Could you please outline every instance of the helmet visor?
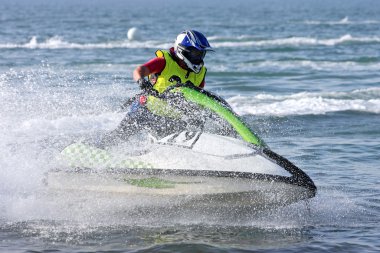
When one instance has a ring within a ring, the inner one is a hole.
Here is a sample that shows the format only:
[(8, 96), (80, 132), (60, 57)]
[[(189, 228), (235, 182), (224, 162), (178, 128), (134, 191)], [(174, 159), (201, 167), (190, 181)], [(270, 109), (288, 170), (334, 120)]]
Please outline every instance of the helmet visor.
[(191, 63), (196, 64), (201, 64), (206, 54), (206, 51), (202, 51), (197, 49), (198, 48), (193, 47), (189, 47), (184, 50), (183, 54)]

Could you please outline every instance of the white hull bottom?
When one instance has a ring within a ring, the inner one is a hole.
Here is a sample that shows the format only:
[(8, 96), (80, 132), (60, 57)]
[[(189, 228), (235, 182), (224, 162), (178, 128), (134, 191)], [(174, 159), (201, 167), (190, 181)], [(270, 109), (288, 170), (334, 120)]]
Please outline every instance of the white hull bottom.
[(168, 211), (185, 214), (187, 212), (201, 214), (219, 214), (225, 213), (229, 214), (254, 213), (259, 211), (291, 204), (311, 197), (314, 193), (307, 188), (275, 180), (266, 180), (250, 178), (204, 176), (162, 175), (137, 175), (125, 173), (102, 173), (66, 171), (52, 171), (47, 174), (46, 181), (49, 191), (59, 194), (74, 195), (78, 201), (85, 201), (86, 198), (113, 199), (122, 205), (126, 205), (128, 212), (136, 212), (140, 215), (150, 214), (156, 212)]

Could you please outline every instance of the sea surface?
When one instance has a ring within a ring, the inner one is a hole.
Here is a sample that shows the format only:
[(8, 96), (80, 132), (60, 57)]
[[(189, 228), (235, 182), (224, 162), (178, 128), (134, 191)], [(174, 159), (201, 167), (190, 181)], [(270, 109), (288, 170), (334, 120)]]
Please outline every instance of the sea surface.
[[(191, 0), (124, 0), (0, 0), (0, 252), (292, 252), (380, 252), (380, 0)], [(208, 68), (205, 88), (224, 97), (273, 150), (295, 163), (313, 179), (318, 188), (317, 196), (306, 203), (300, 203), (274, 210), (268, 210), (244, 220), (187, 218), (169, 219), (149, 217), (132, 217), (113, 212), (119, 203), (97, 203), (96, 196), (76, 205), (69, 205), (65, 198), (46, 199), (41, 193), (44, 189), (43, 179), (46, 172), (56, 167), (56, 157), (64, 146), (79, 137), (95, 133), (104, 133), (115, 128), (124, 115), (119, 106), (139, 91), (132, 79), (132, 70), (153, 57), (156, 50), (170, 48), (177, 34), (189, 28), (204, 32), (216, 52), (207, 54), (205, 61)]]

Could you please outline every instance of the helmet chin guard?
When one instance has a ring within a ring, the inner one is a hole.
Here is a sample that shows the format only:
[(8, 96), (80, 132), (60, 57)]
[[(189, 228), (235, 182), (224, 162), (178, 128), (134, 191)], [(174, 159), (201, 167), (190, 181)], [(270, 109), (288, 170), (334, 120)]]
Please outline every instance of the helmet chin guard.
[(176, 39), (174, 45), (174, 50), (177, 57), (184, 62), (189, 69), (194, 72), (199, 73), (204, 64), (203, 60), (205, 56), (207, 51), (213, 51), (208, 41), (205, 36), (201, 33), (194, 30), (188, 30), (179, 34)]

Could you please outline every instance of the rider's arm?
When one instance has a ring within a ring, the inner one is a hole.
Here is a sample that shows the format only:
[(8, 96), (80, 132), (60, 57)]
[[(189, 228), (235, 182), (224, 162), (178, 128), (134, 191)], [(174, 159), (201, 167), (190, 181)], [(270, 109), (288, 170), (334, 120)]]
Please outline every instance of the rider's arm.
[(149, 75), (150, 74), (150, 70), (146, 67), (143, 65), (139, 66), (133, 71), (133, 79), (136, 81), (144, 77)]
[(166, 62), (164, 58), (162, 57), (156, 57), (158, 58), (154, 58), (146, 63), (137, 67), (134, 71), (133, 74), (133, 79), (136, 81), (142, 78), (151, 74), (158, 73), (162, 72), (165, 66)]

